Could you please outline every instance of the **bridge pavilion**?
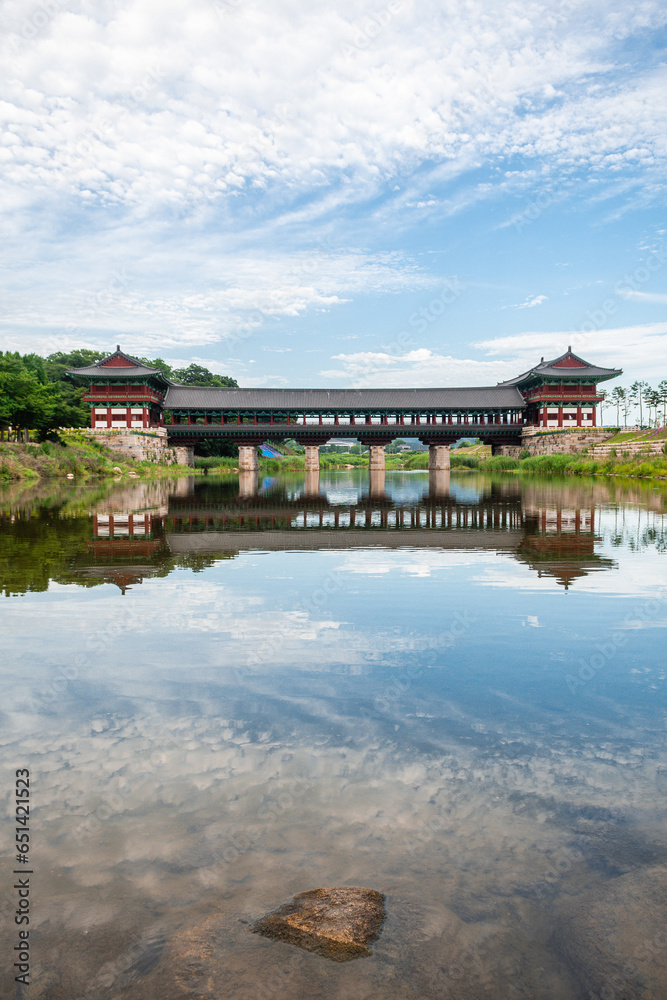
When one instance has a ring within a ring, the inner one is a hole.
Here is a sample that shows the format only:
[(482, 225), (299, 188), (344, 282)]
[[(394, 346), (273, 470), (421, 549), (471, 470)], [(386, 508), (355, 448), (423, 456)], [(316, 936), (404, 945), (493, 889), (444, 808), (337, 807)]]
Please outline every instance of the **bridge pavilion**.
[(69, 370), (69, 379), (87, 388), (84, 397), (91, 407), (91, 428), (138, 430), (165, 427), (170, 445), (193, 446), (202, 438), (223, 437), (239, 445), (241, 468), (257, 469), (257, 447), (265, 441), (296, 440), (306, 447), (306, 468), (319, 468), (319, 447), (335, 437), (355, 438), (370, 449), (370, 468), (384, 468), (384, 446), (397, 438), (416, 438), (430, 447), (430, 468), (449, 468), (449, 445), (463, 437), (476, 437), (492, 446), (494, 453), (503, 446), (520, 444), (523, 429), (528, 426), (547, 428), (596, 427), (596, 407), (604, 397), (597, 384), (622, 374), (620, 370), (601, 368), (568, 351), (553, 360), (541, 362), (518, 377), (492, 386), (451, 388), (322, 389), (195, 387), (171, 382), (160, 369), (149, 367), (117, 348), (114, 353), (90, 366)]

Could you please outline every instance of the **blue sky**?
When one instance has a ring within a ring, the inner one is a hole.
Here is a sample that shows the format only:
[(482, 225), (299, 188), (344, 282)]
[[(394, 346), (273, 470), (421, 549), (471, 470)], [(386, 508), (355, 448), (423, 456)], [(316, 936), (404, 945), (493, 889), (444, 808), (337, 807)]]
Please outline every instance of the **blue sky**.
[(237, 378), (240, 385), (363, 386), (493, 384), (567, 348), (625, 373), (622, 382), (667, 378), (667, 73), (664, 63), (667, 15), (665, 4), (563, 0), (497, 4), (488, 0), (307, 3), (303, 0), (36, 0), (5, 0), (2, 9), (0, 130), (3, 296), (0, 349), (47, 352), (80, 346), (162, 357), (180, 366), (193, 360)]

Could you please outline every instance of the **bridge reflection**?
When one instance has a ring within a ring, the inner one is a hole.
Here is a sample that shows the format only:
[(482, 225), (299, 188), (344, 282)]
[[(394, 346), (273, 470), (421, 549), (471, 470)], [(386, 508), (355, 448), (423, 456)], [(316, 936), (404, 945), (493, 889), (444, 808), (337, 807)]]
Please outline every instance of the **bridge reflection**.
[(452, 485), (448, 472), (431, 472), (428, 482), (424, 476), (392, 476), (389, 487), (382, 471), (374, 479), (349, 477), (329, 478), (323, 488), (317, 471), (298, 483), (260, 479), (253, 471), (230, 483), (191, 479), (149, 509), (140, 506), (122, 511), (98, 510), (93, 516), (93, 537), (87, 549), (94, 563), (83, 570), (125, 587), (143, 577), (165, 572), (170, 559), (181, 565), (206, 564), (250, 550), (306, 550), (381, 547), (393, 548), (482, 549), (508, 553), (540, 575), (553, 578), (566, 588), (590, 572), (613, 568), (615, 562), (598, 552), (600, 539), (596, 531), (596, 499), (565, 487), (551, 492), (525, 486), (519, 477), (498, 481), (461, 477)]

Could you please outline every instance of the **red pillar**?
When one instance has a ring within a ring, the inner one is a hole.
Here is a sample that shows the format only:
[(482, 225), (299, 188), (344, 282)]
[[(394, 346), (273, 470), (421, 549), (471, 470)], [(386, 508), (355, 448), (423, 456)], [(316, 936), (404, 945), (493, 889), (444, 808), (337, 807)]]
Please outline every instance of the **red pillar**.
[(594, 404), (592, 408), (592, 424), (594, 427), (597, 426), (597, 408), (595, 404)]
[(112, 413), (111, 408), (109, 405), (107, 408), (107, 428), (111, 430), (112, 422)]
[(582, 424), (582, 412), (580, 404), (577, 408), (577, 426), (581, 426)]

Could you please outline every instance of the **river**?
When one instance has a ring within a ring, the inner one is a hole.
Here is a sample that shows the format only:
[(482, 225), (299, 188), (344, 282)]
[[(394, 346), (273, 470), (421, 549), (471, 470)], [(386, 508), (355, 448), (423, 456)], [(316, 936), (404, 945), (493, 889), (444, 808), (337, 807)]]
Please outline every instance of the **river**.
[[(368, 472), (352, 470), (305, 477), (185, 478), (179, 481), (6, 488), (0, 495), (1, 748), (7, 813), (14, 815), (14, 772), (30, 770), (30, 987), (14, 983), (9, 947), (19, 943), (13, 825), (4, 824), (0, 914), (9, 998), (40, 1000), (182, 1000), (186, 998), (350, 1000), (506, 1000), (512, 998), (654, 1000), (667, 995), (666, 663), (667, 593), (666, 485), (452, 473), (387, 473), (369, 482)], [(251, 922), (305, 889), (364, 885), (386, 893), (387, 919), (370, 957), (342, 963), (249, 933)]]

